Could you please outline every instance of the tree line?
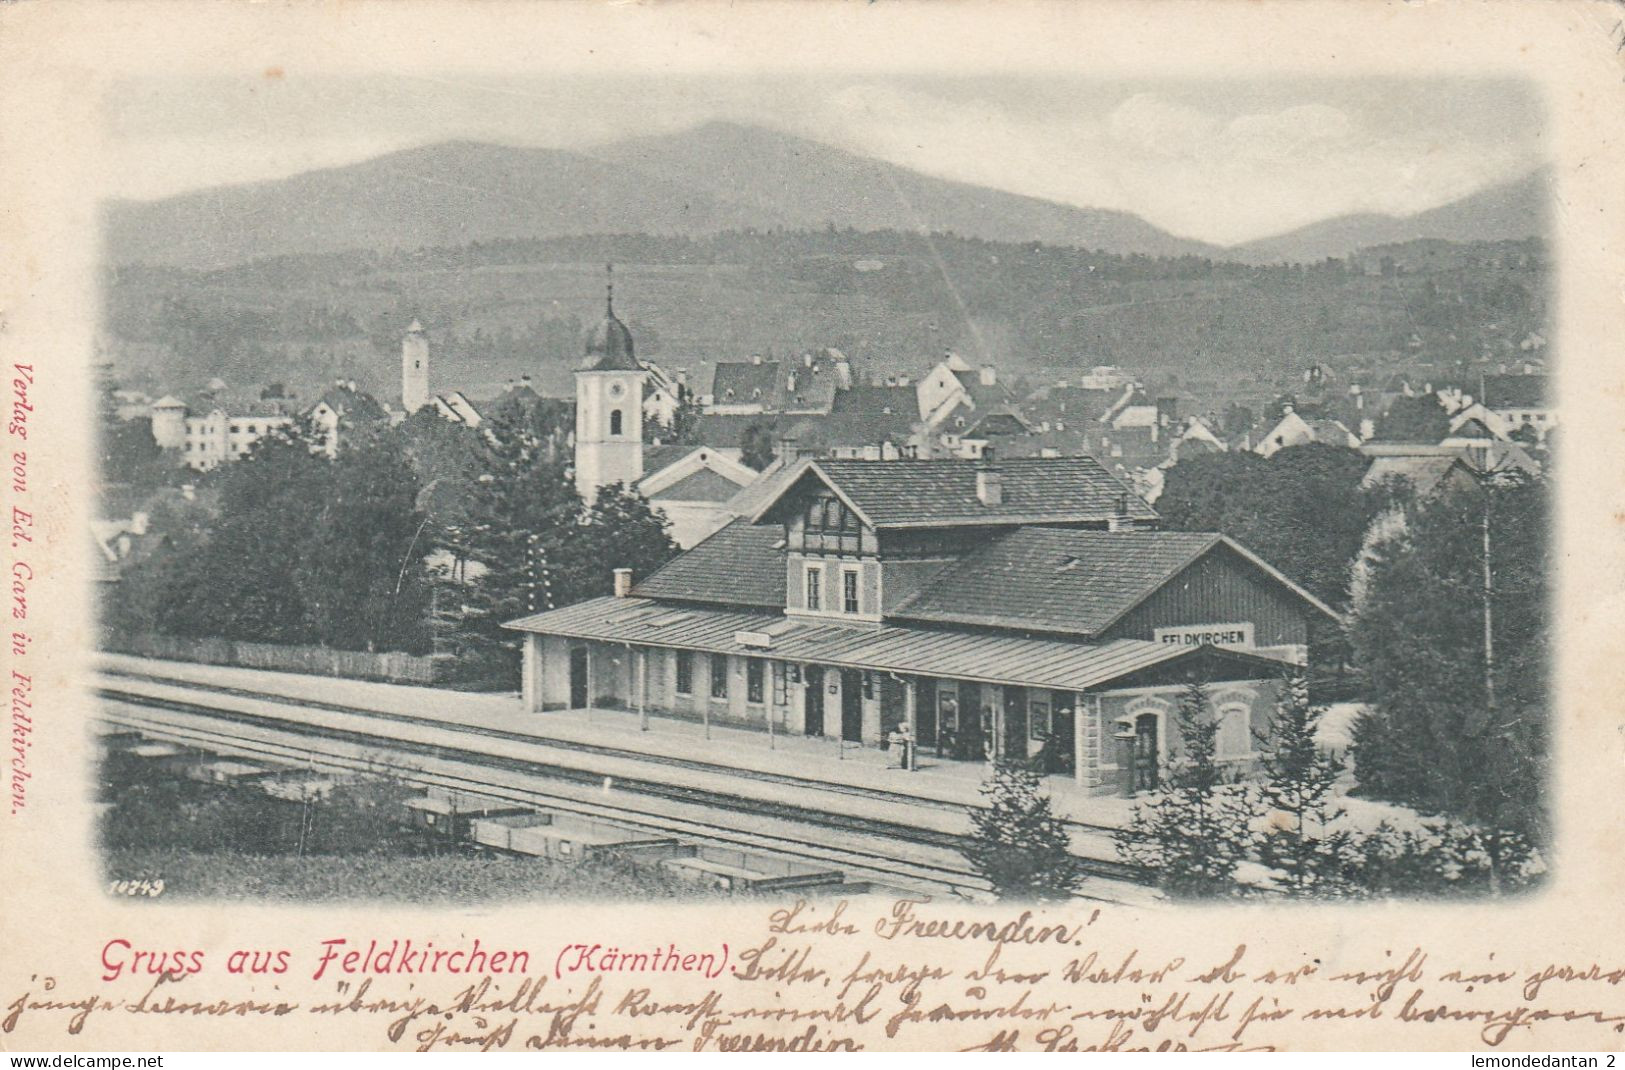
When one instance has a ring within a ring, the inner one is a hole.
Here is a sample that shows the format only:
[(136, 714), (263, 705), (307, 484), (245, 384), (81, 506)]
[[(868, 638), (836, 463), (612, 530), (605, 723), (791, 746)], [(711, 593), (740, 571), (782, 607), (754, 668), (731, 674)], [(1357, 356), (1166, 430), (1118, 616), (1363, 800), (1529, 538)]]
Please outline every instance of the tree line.
[[(1221, 453), (1177, 465), (1157, 506), (1168, 527), (1227, 532), (1339, 610), (1342, 624), (1323, 640), (1311, 672), (1284, 679), (1270, 729), (1257, 739), (1260, 766), (1253, 777), (1216, 759), (1217, 723), (1200, 682), (1187, 686), (1177, 712), (1179, 746), (1162, 765), (1158, 793), (1141, 802), (1118, 840), (1119, 853), (1174, 898), (1204, 899), (1269, 893), (1318, 898), (1511, 893), (1539, 881), (1552, 837), (1548, 810), (1551, 626), (1550, 485), (1544, 477), (1517, 471), (1486, 474), (1477, 484), (1422, 497), (1404, 481), (1362, 488), (1363, 460), (1330, 446), (1283, 449), (1271, 458)], [(1069, 895), (1083, 878), (1036, 771), (1005, 766), (988, 783), (989, 807), (971, 816), (978, 835), (971, 859), (1003, 895), (1043, 899)], [(1335, 669), (1360, 701), (1343, 734), (1324, 731), (1328, 703), (1314, 694)], [(1353, 821), (1350, 809), (1386, 803), (1402, 808), (1383, 820)]]
[(519, 679), (518, 640), (501, 625), (528, 614), (611, 592), (614, 566), (646, 574), (677, 553), (665, 520), (629, 487), (604, 487), (590, 504), (583, 502), (572, 482), (558, 407), (540, 405), (506, 412), (478, 430), (449, 423), (424, 410), (401, 425), (340, 425), (339, 448), (329, 457), (320, 430), (303, 420), (262, 438), (242, 458), (201, 476), (191, 497), (169, 493), (152, 516), (150, 544), (107, 600), (104, 620), (114, 629), (353, 650), (446, 654), (453, 680), (470, 686), (513, 687)]

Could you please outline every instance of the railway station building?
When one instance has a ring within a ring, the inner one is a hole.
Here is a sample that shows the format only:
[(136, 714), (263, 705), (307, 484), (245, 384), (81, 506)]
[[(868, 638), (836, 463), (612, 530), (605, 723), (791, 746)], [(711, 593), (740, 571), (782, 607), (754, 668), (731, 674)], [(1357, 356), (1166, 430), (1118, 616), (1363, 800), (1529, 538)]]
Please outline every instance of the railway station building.
[(617, 573), (616, 594), (510, 622), (524, 634), (523, 702), (537, 716), (558, 709), (613, 708), (843, 741), (843, 745), (886, 746), (905, 728), (924, 764), (1022, 757), (1101, 795), (1155, 787), (1158, 762), (1179, 746), (1175, 716), (1182, 687), (1191, 679), (1205, 683), (1217, 718), (1220, 759), (1250, 768), (1285, 671), (1306, 661), (1311, 637), (1336, 618), (1328, 607), (1250, 551), (1221, 534), (1159, 531), (1157, 514), (1091, 457), (1006, 460), (810, 460), (753, 514), (734, 521), (646, 578)]

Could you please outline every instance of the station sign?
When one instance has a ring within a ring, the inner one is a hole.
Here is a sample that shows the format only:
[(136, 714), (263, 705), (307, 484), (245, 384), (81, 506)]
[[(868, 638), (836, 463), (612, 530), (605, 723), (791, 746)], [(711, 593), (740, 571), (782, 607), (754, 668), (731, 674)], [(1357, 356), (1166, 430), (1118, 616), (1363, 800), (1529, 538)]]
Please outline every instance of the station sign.
[(1235, 623), (1231, 624), (1207, 624), (1158, 628), (1153, 631), (1153, 640), (1161, 645), (1196, 646), (1208, 645), (1228, 648), (1249, 649), (1254, 648), (1254, 626), (1250, 623)]

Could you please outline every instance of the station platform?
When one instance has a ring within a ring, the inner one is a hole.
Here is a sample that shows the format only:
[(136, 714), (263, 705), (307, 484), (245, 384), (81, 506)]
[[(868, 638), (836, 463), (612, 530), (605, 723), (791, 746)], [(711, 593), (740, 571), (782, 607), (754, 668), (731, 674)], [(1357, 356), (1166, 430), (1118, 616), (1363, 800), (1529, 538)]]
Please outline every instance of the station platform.
[[(821, 738), (725, 726), (650, 715), (646, 731), (637, 712), (618, 709), (578, 709), (536, 713), (525, 711), (516, 693), (476, 693), (102, 653), (96, 666), (109, 675), (201, 688), (242, 692), (297, 704), (332, 705), (432, 719), (448, 728), (469, 727), (532, 737), (536, 742), (602, 748), (632, 760), (683, 765), (690, 777), (768, 780), (793, 788), (801, 784), (812, 796), (836, 792), (849, 797), (842, 809), (855, 805), (877, 812), (919, 808), (963, 814), (967, 807), (986, 804), (979, 790), (988, 772), (987, 764), (941, 759), (922, 751), (915, 770), (900, 769), (898, 751)], [(1053, 776), (1046, 779), (1055, 815), (1079, 826), (1098, 852), (1111, 830), (1128, 823), (1133, 800), (1090, 794), (1069, 778)], [(865, 807), (857, 800), (866, 797), (874, 801)]]

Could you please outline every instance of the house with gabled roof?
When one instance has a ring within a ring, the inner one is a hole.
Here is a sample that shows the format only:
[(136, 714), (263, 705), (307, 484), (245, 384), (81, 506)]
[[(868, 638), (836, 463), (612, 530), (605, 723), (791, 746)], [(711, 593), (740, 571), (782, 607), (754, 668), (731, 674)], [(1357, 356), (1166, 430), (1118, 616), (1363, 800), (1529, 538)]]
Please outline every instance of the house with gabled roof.
[(1484, 376), (1480, 388), (1480, 403), (1499, 418), (1507, 435), (1523, 427), (1531, 428), (1543, 442), (1545, 434), (1556, 422), (1556, 412), (1549, 399), (1547, 376), (1540, 374), (1500, 374)]
[(747, 361), (719, 361), (714, 365), (711, 392), (704, 400), (705, 411), (718, 414), (829, 413), (839, 392), (852, 388), (853, 382), (850, 361), (839, 349), (825, 348), (818, 351), (809, 351), (796, 358), (768, 360), (755, 354)]
[(1019, 759), (1099, 794), (1155, 788), (1159, 762), (1180, 745), (1176, 717), (1181, 689), (1191, 680), (1206, 684), (1219, 726), (1219, 756), (1241, 770), (1253, 765), (1283, 674), (1306, 660), (1310, 642), (1337, 617), (1325, 604), (1246, 548), (1219, 534), (1159, 531), (1157, 514), (1092, 457), (1007, 460), (806, 461), (782, 474), (756, 507), (646, 578), (623, 577), (616, 594), (509, 622), (523, 637), (524, 707), (540, 718), (559, 708), (610, 707), (824, 738), (843, 746), (884, 746), (901, 732), (920, 746), (926, 765)]
[(1471, 489), (1480, 485), (1480, 473), (1470, 461), (1470, 454), (1465, 450), (1445, 445), (1434, 446), (1404, 443), (1365, 444), (1361, 451), (1372, 459), (1362, 480), (1362, 487), (1373, 488), (1390, 481), (1403, 480), (1419, 500), (1426, 500), (1457, 489)]
[(642, 454), (646, 473), (637, 484), (637, 491), (670, 522), (670, 536), (679, 547), (690, 547), (701, 541), (734, 517), (728, 506), (741, 491), (760, 479), (760, 473), (720, 450), (705, 446), (646, 447)]
[(1351, 448), (1360, 446), (1360, 438), (1340, 421), (1316, 416), (1305, 416), (1289, 405), (1277, 424), (1266, 433), (1253, 450), (1267, 458), (1282, 449), (1315, 443)]

